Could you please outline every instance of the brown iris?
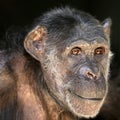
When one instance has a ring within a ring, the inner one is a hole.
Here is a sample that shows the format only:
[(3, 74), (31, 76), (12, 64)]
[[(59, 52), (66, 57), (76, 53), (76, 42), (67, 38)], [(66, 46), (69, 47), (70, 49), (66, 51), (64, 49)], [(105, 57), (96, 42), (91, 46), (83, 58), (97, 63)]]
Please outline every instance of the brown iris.
[(71, 52), (72, 55), (80, 55), (82, 51), (81, 48), (77, 47), (76, 47), (72, 49)]
[(95, 49), (94, 54), (97, 55), (103, 55), (105, 52), (105, 48), (103, 47), (99, 47)]

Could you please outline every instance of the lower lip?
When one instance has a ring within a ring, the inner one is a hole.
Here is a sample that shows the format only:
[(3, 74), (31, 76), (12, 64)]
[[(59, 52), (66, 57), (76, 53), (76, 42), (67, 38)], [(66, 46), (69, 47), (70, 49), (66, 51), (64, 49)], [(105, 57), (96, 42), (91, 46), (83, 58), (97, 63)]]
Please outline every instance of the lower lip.
[(70, 90), (68, 90), (69, 92), (82, 99), (87, 100), (96, 101), (100, 101), (104, 99), (102, 98), (89, 98), (81, 96), (75, 93)]

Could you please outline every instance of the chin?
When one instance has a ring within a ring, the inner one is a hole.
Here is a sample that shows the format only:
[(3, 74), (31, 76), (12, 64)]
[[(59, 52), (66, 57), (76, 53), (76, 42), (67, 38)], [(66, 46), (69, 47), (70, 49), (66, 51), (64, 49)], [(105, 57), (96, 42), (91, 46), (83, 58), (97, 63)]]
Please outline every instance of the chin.
[(77, 116), (80, 117), (88, 118), (92, 118), (96, 116), (99, 112), (101, 107), (102, 107), (105, 97), (101, 98), (102, 99), (94, 98), (84, 98), (77, 95), (76, 95), (69, 93), (66, 95), (66, 99), (67, 105), (69, 110)]

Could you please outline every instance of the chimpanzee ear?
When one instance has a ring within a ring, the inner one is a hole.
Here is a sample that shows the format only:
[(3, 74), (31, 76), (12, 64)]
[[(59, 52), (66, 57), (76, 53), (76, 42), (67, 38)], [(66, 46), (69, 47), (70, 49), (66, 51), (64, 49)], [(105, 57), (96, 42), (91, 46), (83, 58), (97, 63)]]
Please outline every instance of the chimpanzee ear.
[(105, 19), (102, 23), (104, 30), (105, 34), (106, 32), (107, 37), (111, 37), (110, 36), (111, 29), (112, 21), (110, 18), (106, 18), (108, 19)]
[(47, 31), (46, 27), (42, 26), (38, 26), (30, 32), (28, 34), (25, 39), (24, 44), (24, 46), (27, 52), (35, 58), (35, 59), (40, 60), (40, 58), (44, 55), (45, 49), (44, 51), (45, 43), (45, 42), (47, 38)]

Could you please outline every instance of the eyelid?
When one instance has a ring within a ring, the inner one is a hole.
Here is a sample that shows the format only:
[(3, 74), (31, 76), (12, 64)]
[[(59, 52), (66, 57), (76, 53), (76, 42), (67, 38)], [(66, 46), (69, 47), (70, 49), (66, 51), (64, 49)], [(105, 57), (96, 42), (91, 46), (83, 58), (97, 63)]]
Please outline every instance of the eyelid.
[(83, 50), (79, 47), (73, 47), (70, 52), (70, 54), (75, 55), (80, 55), (82, 51)]
[(94, 55), (101, 55), (105, 54), (106, 50), (105, 51), (105, 47), (101, 46), (94, 49)]

